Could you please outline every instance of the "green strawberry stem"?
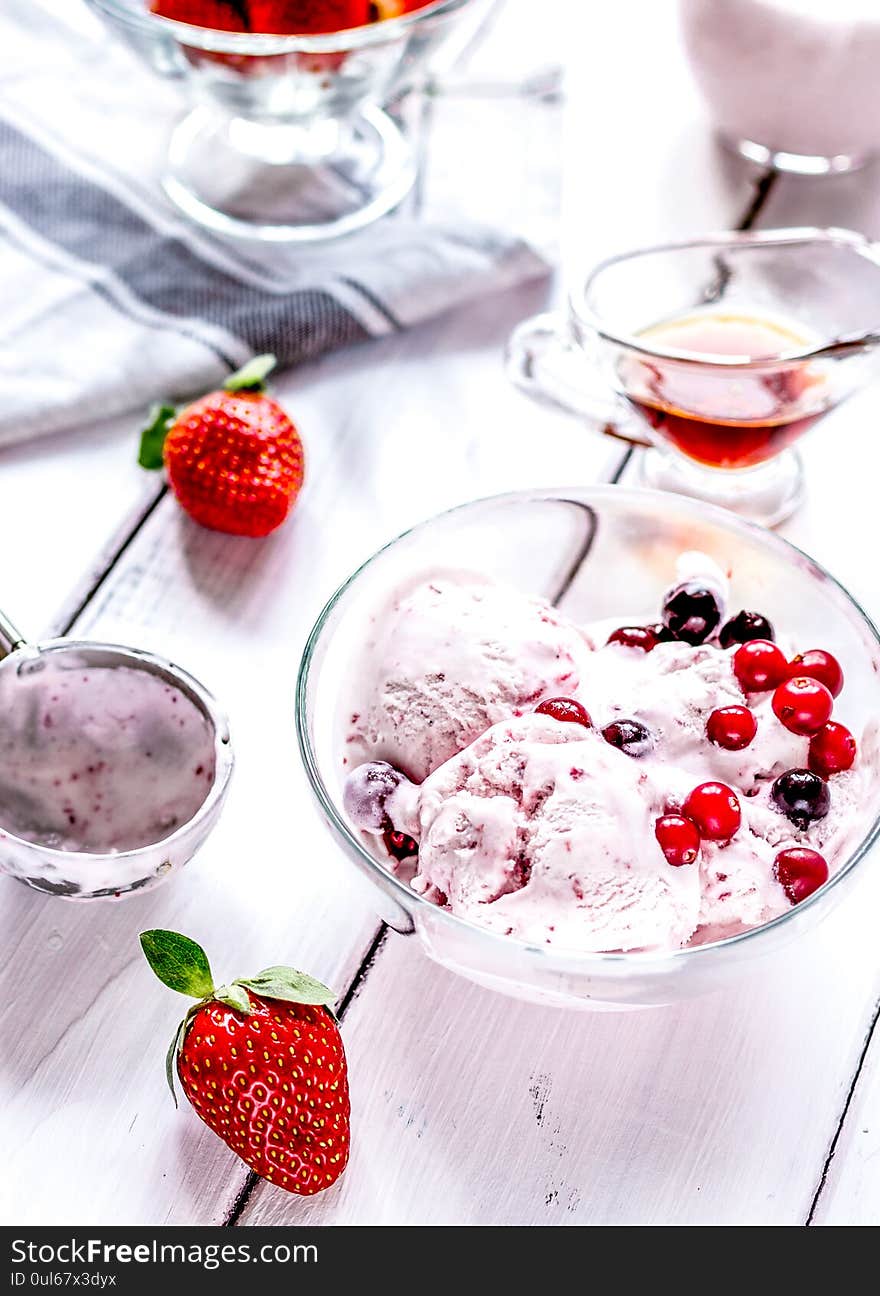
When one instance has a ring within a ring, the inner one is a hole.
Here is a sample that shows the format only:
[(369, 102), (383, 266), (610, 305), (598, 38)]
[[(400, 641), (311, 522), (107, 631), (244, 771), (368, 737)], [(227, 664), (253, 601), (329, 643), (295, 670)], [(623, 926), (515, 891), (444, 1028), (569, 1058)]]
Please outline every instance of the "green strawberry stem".
[(142, 430), (138, 459), (139, 465), (145, 469), (154, 470), (163, 467), (163, 451), (165, 439), (177, 412), (173, 406), (164, 404), (152, 406), (148, 416), (148, 425)]
[(162, 929), (151, 929), (140, 934), (142, 951), (156, 976), (170, 988), (197, 1000), (190, 1008), (179, 1026), (166, 1056), (166, 1076), (176, 1106), (177, 1100), (174, 1083), (175, 1064), (191, 1020), (201, 1006), (212, 1001), (220, 1002), (246, 1016), (254, 1010), (248, 991), (262, 998), (331, 1008), (336, 996), (330, 988), (308, 975), (286, 966), (273, 966), (249, 978), (239, 978), (225, 986), (215, 987), (208, 957), (200, 945), (182, 934)]
[(253, 357), (243, 366), (226, 380), (223, 385), (225, 390), (232, 392), (244, 390), (257, 391), (265, 391), (265, 380), (277, 363), (276, 356), (267, 353)]
[[(138, 459), (140, 466), (150, 471), (162, 468), (165, 439), (177, 415), (177, 410), (172, 404), (154, 404), (149, 411), (147, 426), (142, 430)], [(265, 392), (265, 379), (278, 362), (273, 354), (262, 354), (252, 358), (226, 380), (222, 387), (229, 392), (244, 391)]]

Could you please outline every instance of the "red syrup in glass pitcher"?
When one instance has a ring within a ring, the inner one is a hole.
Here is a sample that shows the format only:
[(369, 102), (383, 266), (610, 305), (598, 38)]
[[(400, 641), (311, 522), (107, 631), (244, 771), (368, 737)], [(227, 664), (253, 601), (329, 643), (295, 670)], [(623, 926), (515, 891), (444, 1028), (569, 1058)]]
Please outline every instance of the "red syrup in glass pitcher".
[(712, 366), (711, 357), (735, 357), (744, 360), (766, 360), (811, 350), (817, 339), (768, 316), (713, 310), (678, 317), (643, 330), (637, 337), (645, 346), (706, 356), (706, 361), (671, 360), (660, 356), (628, 356), (621, 365), (620, 378), (627, 397), (658, 435), (689, 458), (707, 466), (729, 469), (747, 469), (773, 458), (807, 431), (828, 410), (828, 385), (813, 361), (780, 359), (778, 366)]

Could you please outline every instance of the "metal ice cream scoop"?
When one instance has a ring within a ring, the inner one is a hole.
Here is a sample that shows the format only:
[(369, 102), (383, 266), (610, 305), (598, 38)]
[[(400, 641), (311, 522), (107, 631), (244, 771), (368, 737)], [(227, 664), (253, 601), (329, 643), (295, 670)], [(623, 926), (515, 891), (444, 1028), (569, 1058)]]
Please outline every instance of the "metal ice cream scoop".
[(39, 890), (71, 898), (115, 897), (157, 884), (192, 857), (215, 824), (227, 792), (233, 761), (227, 719), (210, 693), (195, 678), (168, 660), (136, 648), (64, 637), (31, 644), (0, 611), (0, 868)]

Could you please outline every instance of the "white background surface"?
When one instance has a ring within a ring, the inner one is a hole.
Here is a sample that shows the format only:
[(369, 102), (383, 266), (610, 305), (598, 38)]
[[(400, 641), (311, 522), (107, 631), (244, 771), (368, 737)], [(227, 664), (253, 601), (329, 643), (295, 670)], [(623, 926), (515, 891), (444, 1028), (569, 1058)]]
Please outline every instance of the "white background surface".
[[(429, 963), (414, 940), (380, 932), (370, 903), (313, 810), (294, 748), (291, 693), (302, 644), (325, 597), (362, 558), (409, 523), (468, 498), (518, 486), (609, 480), (621, 465), (621, 448), (512, 391), (501, 368), (504, 340), (518, 320), (562, 296), (559, 278), (283, 375), (277, 388), (307, 440), (310, 478), (292, 523), (266, 542), (237, 541), (197, 529), (180, 512), (137, 467), (131, 423), (101, 424), (0, 453), (0, 503), (7, 539), (1, 605), (32, 634), (65, 624), (80, 603), (79, 632), (148, 646), (186, 664), (220, 695), (231, 716), (239, 764), (226, 813), (200, 857), (169, 886), (119, 904), (65, 904), (1, 880), (0, 1125), (8, 1169), (0, 1189), (3, 1220), (24, 1223), (221, 1223), (234, 1211), (239, 1223), (868, 1223), (880, 1218), (880, 1067), (876, 857), (865, 862), (863, 885), (807, 943), (709, 999), (626, 1017), (539, 1010), (478, 990)], [(762, 173), (718, 151), (683, 65), (671, 1), (587, 6), (544, 0), (539, 26), (527, 0), (508, 0), (489, 34), (432, 101), (423, 202), (457, 200), (479, 215), (521, 226), (545, 247), (560, 243), (568, 276), (614, 247), (738, 224), (754, 200)], [(186, 1108), (176, 1113), (166, 1091), (162, 1061), (179, 1009), (143, 963), (136, 933), (147, 926), (172, 926), (202, 940), (220, 977), (282, 961), (305, 967), (344, 993), (358, 984), (343, 1025), (351, 1065), (354, 1136), (351, 1166), (334, 1190), (305, 1202), (247, 1177), (246, 1169)], [(871, 391), (830, 417), (806, 444), (809, 501), (786, 529), (880, 615), (880, 582), (872, 538), (879, 392)], [(880, 237), (880, 173), (876, 167), (848, 179), (772, 181), (758, 224), (842, 223)], [(568, 106), (549, 90), (564, 65)], [(565, 202), (557, 202), (564, 153)]]

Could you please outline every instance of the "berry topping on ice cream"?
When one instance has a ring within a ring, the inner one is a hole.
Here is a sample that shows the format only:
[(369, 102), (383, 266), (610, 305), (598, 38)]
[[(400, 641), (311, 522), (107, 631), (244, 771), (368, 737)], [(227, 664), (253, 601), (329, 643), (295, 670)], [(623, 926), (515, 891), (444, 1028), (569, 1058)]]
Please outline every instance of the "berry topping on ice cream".
[(584, 707), (573, 698), (553, 698), (540, 703), (536, 709), (536, 713), (549, 716), (560, 721), (579, 724), (587, 728), (591, 727), (592, 723), (590, 715)]
[(344, 714), (345, 811), (381, 861), (426, 900), (478, 925), (524, 941), (583, 951), (672, 949), (746, 930), (780, 915), (821, 886), (850, 850), (871, 773), (850, 730), (831, 717), (844, 675), (832, 654), (818, 648), (789, 659), (794, 645), (779, 646), (768, 617), (745, 609), (726, 621), (727, 576), (705, 555), (687, 552), (677, 564), (675, 584), (662, 602), (663, 624), (652, 622), (650, 608), (580, 628), (549, 604), (469, 574), (446, 572), (411, 582), (374, 615)]
[(651, 651), (659, 641), (657, 628), (650, 626), (630, 626), (616, 628), (609, 636), (607, 642), (609, 644), (616, 643), (626, 647), (639, 649), (646, 652)]
[(694, 645), (703, 643), (717, 628), (721, 619), (721, 608), (716, 593), (695, 581), (689, 581), (679, 586), (671, 592), (664, 603), (663, 612), (663, 622), (675, 638)]
[(667, 814), (658, 819), (655, 825), (655, 836), (668, 863), (676, 868), (694, 863), (698, 856), (701, 842), (699, 830), (692, 821), (679, 814)]
[(404, 776), (387, 762), (375, 761), (362, 764), (353, 771), (346, 782), (343, 802), (346, 813), (356, 826), (364, 831), (381, 832), (391, 825), (388, 807), (389, 800), (404, 780)]
[(748, 747), (757, 734), (757, 722), (752, 711), (744, 706), (728, 706), (714, 710), (709, 716), (706, 727), (709, 740), (717, 746), (729, 751), (739, 751)]
[(793, 905), (805, 899), (826, 882), (829, 874), (827, 863), (819, 853), (808, 848), (795, 847), (780, 852), (775, 859), (774, 866), (775, 874)]
[(779, 684), (773, 695), (772, 705), (774, 713), (780, 721), (790, 732), (801, 735), (815, 734), (829, 721), (833, 707), (833, 697), (824, 685), (815, 680), (798, 676)]
[(761, 614), (742, 610), (724, 624), (719, 633), (719, 643), (722, 648), (728, 648), (736, 644), (741, 644), (757, 639), (775, 641), (775, 633), (769, 620)]
[(807, 769), (793, 769), (782, 774), (775, 780), (772, 790), (772, 798), (779, 810), (798, 828), (805, 831), (813, 821), (823, 819), (828, 813), (830, 805), (830, 795), (827, 783), (818, 775)]
[(695, 788), (686, 798), (681, 811), (697, 828), (702, 839), (713, 841), (728, 841), (738, 832), (741, 822), (740, 804), (733, 790), (721, 782), (706, 782)]
[(832, 721), (828, 723), (811, 738), (809, 749), (809, 767), (815, 773), (826, 778), (830, 775), (848, 770), (853, 766), (857, 755), (857, 745), (853, 736), (845, 726)]
[(804, 677), (818, 681), (826, 687), (834, 698), (838, 697), (843, 690), (844, 678), (842, 668), (834, 656), (829, 652), (819, 649), (813, 649), (794, 657), (790, 664), (790, 671), (793, 676)]
[(745, 693), (765, 692), (774, 689), (785, 680), (788, 674), (789, 666), (783, 653), (773, 642), (762, 640), (750, 640), (737, 649), (733, 658), (733, 671), (740, 685)]
[(653, 744), (651, 734), (645, 725), (635, 720), (621, 720), (609, 723), (601, 731), (605, 741), (631, 756), (638, 757), (645, 755), (651, 748)]

